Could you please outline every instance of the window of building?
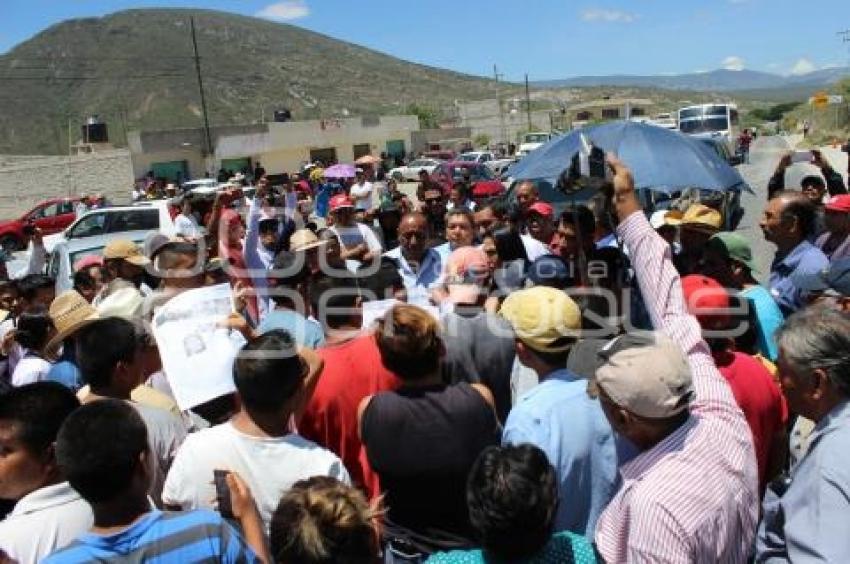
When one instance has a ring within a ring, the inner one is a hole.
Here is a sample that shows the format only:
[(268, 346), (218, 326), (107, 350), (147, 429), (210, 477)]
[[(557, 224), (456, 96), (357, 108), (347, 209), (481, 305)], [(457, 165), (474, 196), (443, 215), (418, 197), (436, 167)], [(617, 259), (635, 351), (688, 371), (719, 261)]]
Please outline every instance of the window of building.
[(634, 117), (641, 116), (645, 116), (646, 112), (644, 108), (634, 107), (632, 108), (631, 109), (631, 115)]
[(592, 119), (594, 117), (592, 112), (586, 111), (581, 111), (576, 114), (576, 120), (581, 121), (588, 121)]
[(606, 109), (602, 109), (602, 119), (619, 119), (619, 108), (608, 108)]
[(366, 156), (371, 154), (371, 148), (370, 144), (366, 143), (367, 144), (358, 144), (353, 146), (353, 152), (355, 161), (361, 157)]

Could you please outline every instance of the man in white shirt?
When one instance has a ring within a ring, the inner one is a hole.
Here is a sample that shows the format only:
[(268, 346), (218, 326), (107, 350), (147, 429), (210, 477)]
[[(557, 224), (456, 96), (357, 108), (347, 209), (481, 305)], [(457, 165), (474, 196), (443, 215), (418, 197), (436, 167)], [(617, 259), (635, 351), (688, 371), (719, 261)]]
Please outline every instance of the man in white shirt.
[(354, 201), (356, 211), (369, 211), (372, 207), (372, 199), (373, 187), (372, 183), (367, 181), (363, 170), (358, 168), (356, 172), (356, 181), (351, 187), (350, 192), (350, 196)]
[(175, 234), (190, 239), (198, 239), (201, 235), (200, 227), (193, 214), (192, 202), (188, 197), (184, 197), (181, 206), (181, 212), (174, 218)]
[(289, 422), (292, 417), (302, 412), (323, 368), (323, 361), (310, 349), (297, 350), (292, 337), (284, 330), (272, 330), (249, 342), (235, 362), (234, 381), (238, 394), (240, 410), (228, 422), (191, 434), (178, 452), (167, 478), (163, 494), (166, 507), (183, 509), (212, 508), (216, 497), (213, 481), (213, 470), (224, 469), (238, 473), (249, 486), (266, 529), (281, 497), (295, 482), (314, 476), (331, 476), (349, 484), (350, 478), (341, 460), (334, 454), (292, 432)]
[(330, 213), (333, 223), (331, 230), (337, 237), (340, 243), (340, 255), (349, 269), (356, 269), (360, 264), (370, 262), (380, 255), (382, 248), (373, 230), (364, 224), (354, 221), (354, 205), (351, 199), (342, 193), (330, 199)]
[(55, 459), (53, 445), (61, 425), (65, 418), (80, 405), (72, 391), (61, 384), (50, 382), (40, 382), (16, 388), (0, 398), (0, 475), (0, 498), (13, 500), (17, 502), (12, 512), (0, 524), (0, 553), (20, 564), (35, 564), (51, 553), (66, 546), (91, 527), (93, 520), (92, 509), (64, 479)]

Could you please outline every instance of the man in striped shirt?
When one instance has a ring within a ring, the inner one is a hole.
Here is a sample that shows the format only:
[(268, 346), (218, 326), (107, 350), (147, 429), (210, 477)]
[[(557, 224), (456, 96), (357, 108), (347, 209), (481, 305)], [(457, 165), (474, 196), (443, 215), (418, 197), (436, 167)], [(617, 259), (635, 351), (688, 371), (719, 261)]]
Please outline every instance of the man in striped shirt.
[(618, 233), (628, 248), (640, 288), (656, 332), (622, 337), (600, 353), (604, 361), (590, 387), (597, 394), (615, 433), (636, 445), (642, 453), (621, 467), (621, 488), (600, 517), (595, 536), (598, 550), (606, 562), (745, 562), (751, 550), (758, 517), (757, 467), (751, 433), (728, 385), (717, 370), (695, 319), (687, 313), (679, 277), (670, 259), (669, 245), (655, 233), (639, 206), (630, 171), (614, 157), (608, 157), (614, 172), (614, 203), (619, 220)]
[(145, 423), (131, 406), (120, 400), (104, 399), (80, 407), (68, 417), (60, 430), (56, 444), (57, 461), (71, 486), (91, 505), (94, 516), (94, 526), (70, 545), (49, 556), (44, 562), (50, 564), (78, 563), (96, 561), (145, 562), (202, 562), (247, 563), (259, 562), (257, 554), (265, 554), (262, 523), (252, 499), (241, 481), (233, 475), (228, 475), (233, 512), (243, 529), (246, 540), (216, 512), (200, 511), (166, 513), (151, 509), (147, 496), (151, 475), (151, 459)]

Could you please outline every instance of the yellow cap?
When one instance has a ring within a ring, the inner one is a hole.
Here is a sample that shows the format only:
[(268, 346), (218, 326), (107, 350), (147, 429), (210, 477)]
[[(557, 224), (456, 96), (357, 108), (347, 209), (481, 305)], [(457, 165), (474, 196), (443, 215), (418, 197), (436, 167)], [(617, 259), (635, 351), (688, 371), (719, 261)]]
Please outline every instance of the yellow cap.
[(665, 215), (665, 222), (670, 225), (686, 225), (690, 227), (714, 229), (715, 231), (720, 229), (722, 225), (722, 218), (720, 212), (703, 204), (692, 204), (679, 219), (672, 212)]
[(132, 264), (140, 266), (146, 266), (151, 262), (143, 253), (141, 248), (132, 241), (123, 239), (117, 239), (109, 242), (105, 247), (103, 251), (103, 256), (105, 260), (114, 259), (122, 259)]
[(542, 286), (512, 292), (505, 300), (500, 310), (500, 315), (510, 322), (517, 337), (532, 349), (542, 352), (560, 352), (569, 348), (572, 343), (552, 345), (564, 337), (577, 338), (581, 327), (581, 312), (575, 302), (561, 290)]

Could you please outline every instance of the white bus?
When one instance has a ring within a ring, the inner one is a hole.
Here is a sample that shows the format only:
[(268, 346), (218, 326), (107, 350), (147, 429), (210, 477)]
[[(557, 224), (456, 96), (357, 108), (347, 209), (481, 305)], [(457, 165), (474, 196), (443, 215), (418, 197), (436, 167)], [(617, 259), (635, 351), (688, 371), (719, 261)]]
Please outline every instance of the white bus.
[(690, 106), (678, 110), (678, 127), (681, 133), (694, 136), (722, 138), (729, 149), (730, 153), (735, 154), (737, 150), (737, 141), (739, 133), (738, 126), (739, 119), (737, 105), (729, 103), (715, 103)]

